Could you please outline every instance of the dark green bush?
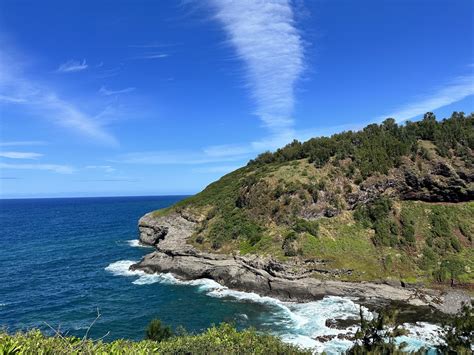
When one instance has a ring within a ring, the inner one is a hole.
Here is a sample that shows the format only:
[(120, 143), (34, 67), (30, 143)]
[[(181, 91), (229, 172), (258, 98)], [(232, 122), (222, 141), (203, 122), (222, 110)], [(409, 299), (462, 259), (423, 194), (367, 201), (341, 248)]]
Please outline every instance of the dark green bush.
[(298, 233), (304, 233), (306, 232), (316, 237), (318, 236), (319, 228), (319, 223), (316, 221), (311, 221), (299, 218), (295, 221), (295, 222), (293, 226), (293, 230)]
[(153, 341), (160, 342), (169, 338), (173, 336), (173, 333), (170, 327), (168, 326), (163, 325), (161, 321), (158, 319), (152, 319), (148, 325), (146, 332), (145, 339), (151, 340)]
[(434, 273), (434, 277), (439, 282), (444, 282), (449, 281), (452, 287), (458, 279), (465, 271), (465, 263), (460, 257), (456, 256), (451, 256), (451, 257), (444, 259), (438, 269)]
[(389, 198), (382, 196), (371, 202), (365, 205), (361, 205), (357, 206), (354, 212), (354, 217), (356, 221), (362, 224), (366, 228), (373, 228), (375, 232), (374, 241), (375, 244), (381, 246), (396, 246), (398, 243), (398, 237), (399, 229), (397, 224), (393, 220), (390, 214), (392, 207), (392, 202)]
[(423, 254), (421, 262), (421, 267), (426, 270), (428, 270), (434, 268), (437, 264), (438, 260), (438, 256), (437, 255), (429, 246), (425, 246), (423, 250)]
[(230, 210), (227, 208), (222, 210), (220, 218), (212, 224), (209, 229), (209, 238), (214, 249), (218, 249), (225, 243), (231, 240), (240, 238), (247, 241), (252, 245), (254, 245), (260, 241), (263, 232), (263, 228), (246, 216), (246, 212), (241, 209), (235, 208), (229, 211)]
[(293, 231), (291, 231), (285, 236), (282, 247), (285, 256), (291, 256), (289, 257), (295, 256), (298, 254), (298, 250), (296, 244), (297, 238), (298, 240), (298, 235)]
[(451, 237), (451, 233), (448, 220), (447, 219), (445, 215), (440, 212), (442, 211), (437, 211), (435, 210), (432, 215), (431, 217), (431, 221), (432, 229), (431, 228), (432, 235), (436, 238), (447, 238)]

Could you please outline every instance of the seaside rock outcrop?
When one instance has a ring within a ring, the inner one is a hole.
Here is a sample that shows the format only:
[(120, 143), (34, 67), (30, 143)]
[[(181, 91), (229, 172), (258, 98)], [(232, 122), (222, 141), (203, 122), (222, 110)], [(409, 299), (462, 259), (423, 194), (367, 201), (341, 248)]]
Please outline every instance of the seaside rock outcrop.
[[(186, 239), (191, 235), (196, 223), (189, 219), (184, 218), (181, 214), (174, 214), (163, 217), (155, 217), (152, 212), (143, 216), (139, 221), (138, 225), (140, 236), (140, 242), (146, 245), (154, 246), (161, 241), (160, 247), (164, 248), (169, 247), (174, 250), (178, 248), (187, 248)], [(166, 236), (170, 236), (165, 240), (164, 242)]]
[(171, 273), (177, 277), (186, 280), (205, 278), (212, 279), (226, 287), (247, 292), (256, 292), (262, 295), (274, 297), (284, 301), (309, 301), (322, 298), (327, 295), (351, 297), (366, 305), (372, 306), (389, 301), (397, 301), (416, 306), (430, 306), (447, 313), (455, 313), (463, 302), (470, 302), (469, 296), (459, 292), (454, 296), (450, 293), (444, 294), (438, 291), (423, 289), (411, 289), (384, 283), (356, 282), (344, 282), (332, 280), (322, 280), (312, 277), (312, 273), (298, 271), (295, 265), (286, 265), (267, 257), (231, 255), (201, 252), (186, 242), (192, 234), (196, 223), (177, 213), (172, 213), (166, 216), (155, 217), (150, 213), (141, 218), (139, 224), (141, 243), (156, 246), (155, 251), (147, 255), (138, 263), (131, 266), (132, 270), (142, 270), (148, 273)]

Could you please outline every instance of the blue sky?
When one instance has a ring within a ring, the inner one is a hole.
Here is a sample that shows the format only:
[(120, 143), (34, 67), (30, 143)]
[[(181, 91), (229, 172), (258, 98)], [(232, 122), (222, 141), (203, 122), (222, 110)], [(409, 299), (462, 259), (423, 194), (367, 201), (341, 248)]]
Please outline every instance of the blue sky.
[(309, 0), (305, 1), (261, 0), (76, 1), (0, 0), (0, 191), (1, 197), (38, 197), (188, 194), (197, 192), (214, 180), (240, 166), (260, 152), (277, 148), (296, 138), (302, 140), (347, 129), (355, 129), (390, 116), (400, 121), (418, 119), (423, 112), (433, 111), (440, 117), (449, 116), (452, 111), (474, 112), (474, 3), (470, 0)]

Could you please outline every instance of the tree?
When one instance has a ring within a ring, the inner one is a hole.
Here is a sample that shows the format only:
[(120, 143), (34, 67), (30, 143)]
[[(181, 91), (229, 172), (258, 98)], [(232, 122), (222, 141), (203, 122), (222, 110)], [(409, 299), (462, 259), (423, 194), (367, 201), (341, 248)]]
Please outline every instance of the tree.
[(419, 124), (419, 131), (418, 133), (421, 139), (429, 140), (433, 140), (435, 136), (435, 133), (437, 126), (436, 116), (431, 112), (427, 112), (422, 119)]
[(465, 265), (463, 261), (458, 257), (453, 257), (443, 260), (440, 266), (440, 278), (442, 282), (445, 278), (449, 278), (450, 280), (451, 287), (453, 287), (455, 283), (459, 276), (463, 274), (465, 270)]
[(474, 308), (465, 303), (460, 313), (451, 318), (443, 324), (443, 328), (441, 336), (444, 343), (438, 346), (438, 352), (445, 354), (472, 354), (472, 350), (471, 345), (474, 344)]
[(168, 326), (163, 325), (161, 321), (158, 319), (152, 319), (148, 325), (145, 338), (151, 340), (155, 341), (160, 342), (169, 338), (173, 336), (173, 333), (170, 327)]
[(402, 350), (405, 344), (402, 343), (399, 347), (395, 342), (395, 337), (407, 334), (406, 330), (396, 325), (396, 320), (397, 314), (396, 310), (383, 310), (375, 317), (371, 320), (367, 320), (364, 316), (363, 311), (361, 306), (360, 311), (360, 329), (355, 333), (356, 343), (352, 348), (348, 350), (348, 354), (365, 354), (369, 353), (380, 354), (393, 354), (398, 350)]

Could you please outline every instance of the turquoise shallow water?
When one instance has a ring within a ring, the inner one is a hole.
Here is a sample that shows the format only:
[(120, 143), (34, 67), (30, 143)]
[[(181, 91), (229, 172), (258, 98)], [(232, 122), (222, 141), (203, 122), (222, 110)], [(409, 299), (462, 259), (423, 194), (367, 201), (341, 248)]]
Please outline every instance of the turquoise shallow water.
[[(147, 323), (155, 316), (173, 327), (182, 326), (188, 330), (196, 332), (223, 321), (232, 322), (239, 327), (253, 326), (260, 330), (269, 331), (289, 341), (334, 353), (349, 347), (351, 342), (339, 339), (323, 344), (315, 340), (315, 336), (342, 332), (325, 327), (326, 319), (337, 317), (356, 317), (360, 307), (349, 299), (329, 297), (320, 301), (303, 304), (286, 303), (253, 294), (230, 291), (209, 280), (182, 283), (176, 280), (170, 275), (147, 275), (127, 271), (129, 266), (151, 250), (137, 246), (137, 220), (146, 212), (168, 206), (182, 198), (178, 196), (158, 197), (134, 197), (0, 200), (0, 327), (6, 327), (9, 331), (24, 330), (34, 327), (49, 331), (47, 323), (70, 334), (82, 336), (100, 309), (101, 316), (89, 333), (95, 339), (109, 333), (105, 340), (121, 338), (142, 339)], [(425, 335), (433, 328), (424, 326), (420, 331), (424, 337), (407, 339), (414, 345), (426, 343)]]

